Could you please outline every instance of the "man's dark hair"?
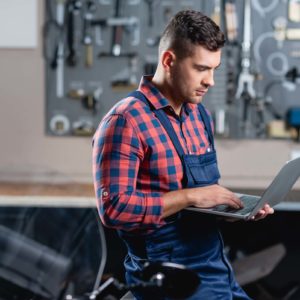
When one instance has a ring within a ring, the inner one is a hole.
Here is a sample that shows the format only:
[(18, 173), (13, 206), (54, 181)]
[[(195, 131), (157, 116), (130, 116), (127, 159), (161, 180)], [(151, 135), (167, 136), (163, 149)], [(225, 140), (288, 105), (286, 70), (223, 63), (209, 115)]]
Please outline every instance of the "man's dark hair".
[(225, 43), (224, 35), (217, 24), (208, 17), (198, 11), (192, 10), (184, 10), (179, 12), (170, 20), (161, 37), (159, 47), (159, 52), (169, 49), (173, 49), (176, 55), (180, 58), (184, 58), (192, 54), (193, 49), (192, 45), (200, 45), (211, 51), (216, 51), (223, 47)]

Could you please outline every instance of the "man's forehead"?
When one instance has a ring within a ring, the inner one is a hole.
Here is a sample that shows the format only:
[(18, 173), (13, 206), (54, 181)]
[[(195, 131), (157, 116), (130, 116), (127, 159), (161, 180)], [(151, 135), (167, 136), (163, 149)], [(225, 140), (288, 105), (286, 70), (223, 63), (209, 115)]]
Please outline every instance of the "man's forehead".
[(194, 47), (192, 54), (190, 57), (190, 59), (192, 59), (194, 64), (201, 65), (203, 65), (215, 68), (219, 66), (221, 63), (221, 49), (220, 49), (216, 51), (212, 51), (208, 50), (202, 46), (196, 46), (198, 47)]

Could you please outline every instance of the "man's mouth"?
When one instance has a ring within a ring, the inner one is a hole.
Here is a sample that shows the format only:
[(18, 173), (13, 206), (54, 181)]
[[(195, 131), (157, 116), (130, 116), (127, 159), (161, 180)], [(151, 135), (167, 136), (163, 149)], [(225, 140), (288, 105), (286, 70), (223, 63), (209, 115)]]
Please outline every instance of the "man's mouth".
[(198, 96), (204, 96), (206, 94), (207, 90), (196, 90), (197, 97)]

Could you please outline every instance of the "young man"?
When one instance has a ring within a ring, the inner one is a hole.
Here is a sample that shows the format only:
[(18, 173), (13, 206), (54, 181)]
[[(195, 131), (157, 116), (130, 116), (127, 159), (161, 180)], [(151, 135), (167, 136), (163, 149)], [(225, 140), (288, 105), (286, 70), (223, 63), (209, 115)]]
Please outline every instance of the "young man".
[[(213, 21), (199, 12), (191, 10), (178, 12), (169, 23), (162, 35), (159, 46), (159, 62), (154, 76), (143, 76), (138, 90), (115, 105), (102, 120), (94, 137), (93, 156), (93, 167), (95, 188), (101, 220), (105, 225), (118, 229), (129, 250), (125, 262), (126, 273), (128, 284), (137, 282), (137, 274), (142, 268), (144, 261), (169, 261), (182, 264), (198, 273), (202, 281), (196, 292), (190, 299), (249, 299), (236, 282), (229, 264), (223, 253), (223, 243), (214, 216), (188, 212), (183, 209), (189, 206), (208, 207), (225, 204), (235, 208), (243, 207), (240, 201), (232, 192), (217, 184), (220, 177), (218, 169), (210, 116), (201, 102), (208, 89), (214, 85), (214, 72), (220, 64), (222, 48), (224, 44), (224, 35)], [(260, 219), (274, 211), (267, 204), (254, 219)], [(134, 293), (138, 299), (153, 299), (153, 295), (149, 295), (141, 293)]]

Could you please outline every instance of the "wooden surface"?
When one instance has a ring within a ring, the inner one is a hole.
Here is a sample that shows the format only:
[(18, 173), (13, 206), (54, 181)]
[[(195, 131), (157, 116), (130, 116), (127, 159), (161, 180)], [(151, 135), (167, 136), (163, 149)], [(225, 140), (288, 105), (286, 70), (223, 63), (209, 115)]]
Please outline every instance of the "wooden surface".
[(92, 184), (73, 183), (63, 184), (55, 184), (33, 183), (20, 183), (0, 182), (0, 195), (25, 196), (35, 195), (48, 196), (60, 196), (91, 197), (95, 197), (94, 189)]
[[(0, 206), (7, 205), (24, 205), (28, 206), (32, 205), (45, 206), (56, 206), (85, 207), (92, 207), (96, 206), (96, 201), (93, 184), (76, 183), (58, 184), (34, 183), (28, 183), (0, 182)], [(296, 211), (300, 211), (300, 190), (295, 190), (290, 192), (285, 201), (276, 206), (276, 210)], [(263, 191), (258, 189), (234, 189), (233, 187), (232, 191), (249, 194), (261, 195)]]

